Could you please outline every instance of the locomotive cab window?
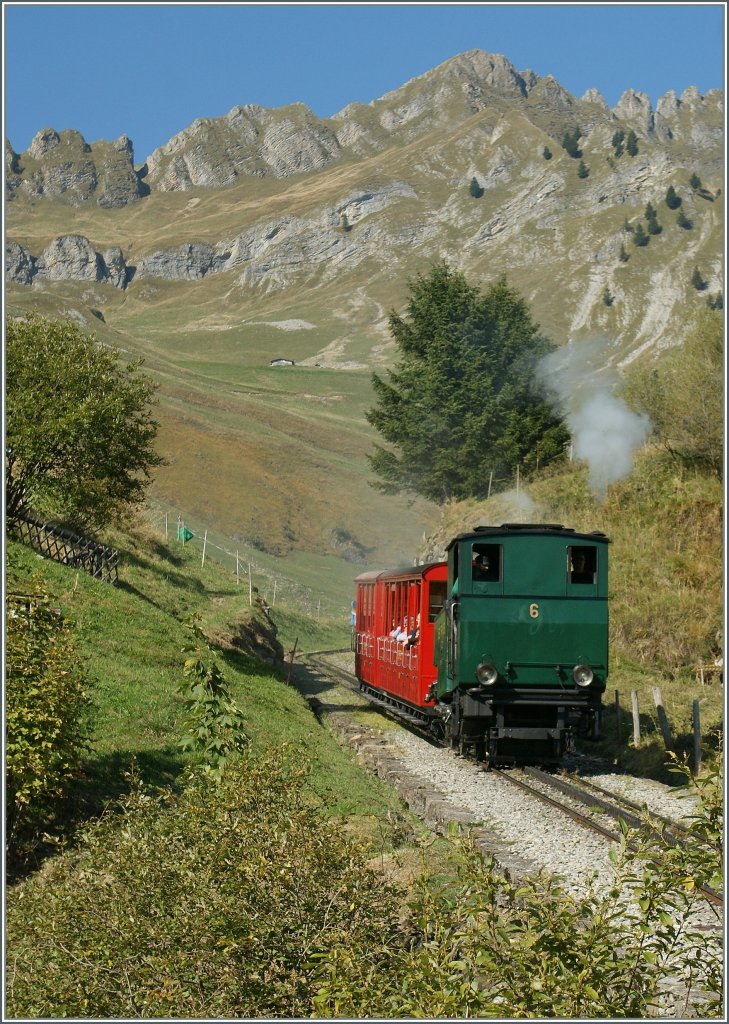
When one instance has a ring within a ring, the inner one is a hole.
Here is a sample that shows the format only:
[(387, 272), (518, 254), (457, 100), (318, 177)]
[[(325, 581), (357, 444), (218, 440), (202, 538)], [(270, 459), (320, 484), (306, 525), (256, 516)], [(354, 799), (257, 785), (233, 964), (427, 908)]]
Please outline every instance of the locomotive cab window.
[(567, 571), (569, 582), (575, 584), (595, 584), (597, 577), (597, 548), (593, 546), (572, 546), (568, 548)]
[(502, 562), (501, 555), (502, 549), (500, 545), (486, 544), (473, 544), (471, 567), (471, 578), (474, 583), (483, 582), (500, 582)]

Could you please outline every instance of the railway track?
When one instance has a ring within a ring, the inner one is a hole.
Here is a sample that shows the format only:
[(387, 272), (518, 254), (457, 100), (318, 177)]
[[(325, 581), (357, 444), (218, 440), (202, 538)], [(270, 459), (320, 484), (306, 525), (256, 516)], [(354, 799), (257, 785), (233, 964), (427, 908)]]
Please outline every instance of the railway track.
[[(508, 771), (492, 768), (491, 772), (514, 786), (563, 813), (579, 824), (611, 841), (618, 842), (621, 837), (619, 833), (608, 828), (594, 817), (547, 793), (539, 786), (551, 789), (572, 800), (609, 816), (617, 822), (622, 820), (631, 828), (649, 828), (661, 834), (666, 842), (673, 846), (686, 846), (695, 841), (686, 827), (679, 823), (641, 807), (623, 797), (581, 779), (569, 781), (532, 766), (526, 766), (516, 770), (512, 769)], [(698, 886), (700, 890), (708, 901), (723, 908), (723, 895), (707, 886)], [(640, 813), (634, 813), (626, 809), (626, 805)], [(527, 780), (531, 780), (541, 785), (531, 785)], [(599, 792), (601, 796), (595, 795), (591, 790)]]
[[(674, 846), (688, 845), (697, 841), (683, 824), (651, 810), (573, 773), (568, 778), (530, 765), (506, 770), (489, 766), (483, 769), (508, 784), (547, 805), (609, 842), (620, 842), (621, 836), (617, 822), (622, 821), (631, 828), (650, 828), (661, 835), (666, 842)], [(390, 702), (363, 688), (352, 674), (327, 660), (327, 656), (346, 654), (347, 650), (313, 652), (308, 658), (350, 689), (361, 694), (369, 704), (436, 746), (444, 746), (429, 730), (426, 721), (400, 707), (397, 701)], [(700, 890), (708, 901), (719, 907), (723, 907), (723, 894), (701, 885)], [(615, 829), (608, 827), (604, 818), (611, 818), (616, 824)]]

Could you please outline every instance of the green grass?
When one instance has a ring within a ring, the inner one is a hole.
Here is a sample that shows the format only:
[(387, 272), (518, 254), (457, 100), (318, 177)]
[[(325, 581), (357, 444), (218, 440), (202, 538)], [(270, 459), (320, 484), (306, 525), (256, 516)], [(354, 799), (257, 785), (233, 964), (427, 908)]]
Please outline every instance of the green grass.
[[(178, 689), (183, 680), (184, 648), (191, 638), (184, 620), (197, 614), (205, 631), (223, 644), (216, 656), (233, 696), (243, 710), (252, 746), (256, 749), (292, 745), (312, 766), (309, 783), (312, 792), (326, 801), (332, 815), (347, 821), (352, 829), (372, 833), (388, 835), (388, 822), (402, 819), (402, 806), (392, 792), (358, 766), (353, 753), (339, 745), (327, 726), (319, 723), (298, 691), (287, 684), (281, 670), (267, 666), (250, 653), (236, 649), (233, 638), (263, 620), (260, 594), (254, 591), (254, 607), (241, 600), (241, 590), (214, 560), (200, 566), (199, 552), (170, 540), (167, 544), (144, 523), (108, 538), (120, 551), (120, 586), (114, 587), (41, 557), (31, 550), (10, 540), (7, 555), (7, 584), (10, 589), (39, 572), (56, 605), (73, 624), (77, 649), (92, 693), (91, 750), (65, 809), (67, 831), (128, 788), (128, 772), (134, 768), (148, 784), (158, 786), (174, 784), (186, 762), (176, 747), (184, 732), (181, 700)], [(297, 636), (301, 648), (343, 646), (348, 634), (337, 621), (312, 619), (284, 606), (278, 609), (284, 649)]]

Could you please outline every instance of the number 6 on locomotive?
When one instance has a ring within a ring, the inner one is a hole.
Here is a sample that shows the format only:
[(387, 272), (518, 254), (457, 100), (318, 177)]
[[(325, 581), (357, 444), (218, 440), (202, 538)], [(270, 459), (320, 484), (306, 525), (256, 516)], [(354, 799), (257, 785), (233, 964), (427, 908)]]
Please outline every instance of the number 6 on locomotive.
[(423, 725), (449, 744), (490, 763), (557, 761), (573, 746), (575, 736), (597, 738), (608, 669), (608, 538), (600, 532), (582, 533), (557, 525), (504, 524), (498, 527), (481, 527), (453, 538), (447, 549), (447, 561), (400, 571), (361, 574), (357, 579), (356, 615), (353, 636), (356, 671), (362, 689), (374, 700)]

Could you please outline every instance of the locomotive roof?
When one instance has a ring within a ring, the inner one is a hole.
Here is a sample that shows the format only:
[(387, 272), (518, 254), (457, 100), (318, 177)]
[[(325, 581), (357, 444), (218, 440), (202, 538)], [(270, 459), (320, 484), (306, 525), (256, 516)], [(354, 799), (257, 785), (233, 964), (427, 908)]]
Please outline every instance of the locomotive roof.
[(571, 528), (558, 524), (535, 524), (505, 523), (498, 526), (476, 526), (473, 531), (460, 534), (453, 538), (447, 547), (448, 551), (455, 543), (466, 540), (477, 540), (485, 537), (526, 535), (561, 536), (571, 539), (589, 540), (595, 542), (610, 543), (604, 532), (594, 531), (587, 533), (578, 532)]

